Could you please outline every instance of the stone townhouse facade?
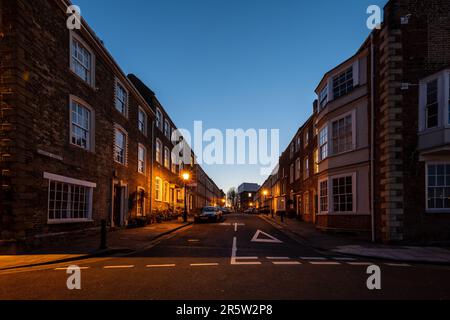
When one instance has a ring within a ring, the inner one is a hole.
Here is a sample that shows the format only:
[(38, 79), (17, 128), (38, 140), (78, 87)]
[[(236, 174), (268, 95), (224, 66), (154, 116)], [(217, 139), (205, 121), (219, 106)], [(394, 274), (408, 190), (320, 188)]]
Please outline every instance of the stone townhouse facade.
[(171, 119), (168, 113), (156, 97), (155, 93), (135, 75), (131, 74), (127, 76), (135, 86), (151, 107), (155, 115), (155, 122), (153, 134), (154, 155), (153, 156), (154, 169), (152, 179), (154, 182), (152, 196), (152, 210), (154, 214), (163, 213), (168, 213), (181, 214), (184, 209), (184, 201), (185, 193), (184, 182), (182, 178), (182, 173), (187, 171), (190, 175), (190, 179), (187, 183), (186, 193), (188, 211), (193, 213), (205, 206), (214, 205), (218, 205), (223, 197), (220, 190), (214, 182), (195, 161), (195, 154), (191, 151), (190, 162), (179, 165), (175, 156), (174, 149), (176, 145), (173, 140), (175, 137), (174, 133), (178, 128)]
[[(450, 2), (441, 0), (424, 1), (402, 0), (390, 0), (384, 8), (384, 20), (380, 29), (374, 30), (354, 55), (325, 74), (317, 88), (317, 107), (313, 115), (318, 155), (314, 156), (315, 150), (309, 153), (317, 167), (317, 216), (312, 220), (318, 228), (326, 230), (344, 230), (365, 234), (369, 240), (387, 242), (448, 239), (450, 235), (450, 109)], [(295, 152), (294, 139), (280, 158), (280, 171), (292, 169), (292, 164), (286, 158), (286, 153)], [(262, 193), (274, 184), (273, 180), (283, 181), (281, 177), (271, 175), (260, 190), (258, 197), (263, 198)], [(309, 189), (304, 184), (300, 184), (300, 190)]]
[[(69, 30), (66, 24), (69, 1), (59, 0), (5, 0), (1, 2), (0, 37), (0, 181), (0, 244), (8, 246), (16, 244), (38, 244), (60, 236), (75, 239), (89, 232), (97, 232), (103, 219), (112, 227), (123, 227), (135, 223), (150, 222), (159, 208), (168, 210), (155, 200), (168, 195), (163, 194), (164, 181), (169, 182), (169, 203), (182, 204), (184, 195), (180, 191), (179, 172), (172, 168), (171, 158), (168, 171), (166, 157), (156, 163), (157, 151), (155, 147), (157, 136), (164, 140), (164, 122), (173, 130), (175, 126), (156, 98), (146, 99), (120, 68), (103, 44), (83, 19), (81, 29)], [(218, 190), (211, 188), (213, 196), (221, 196)], [(165, 177), (158, 186), (157, 176)], [(163, 145), (170, 147), (170, 138)]]
[(63, 1), (38, 0), (34, 1), (2, 1), (2, 38), (0, 42), (2, 58), (1, 99), (1, 176), (2, 182), (0, 231), (2, 240), (27, 241), (37, 241), (48, 236), (95, 228), (104, 218), (113, 226), (123, 226), (140, 217), (145, 216), (151, 206), (149, 197), (151, 168), (150, 155), (152, 151), (151, 130), (154, 113), (124, 74), (90, 28), (84, 22), (80, 31), (66, 28), (67, 6)]

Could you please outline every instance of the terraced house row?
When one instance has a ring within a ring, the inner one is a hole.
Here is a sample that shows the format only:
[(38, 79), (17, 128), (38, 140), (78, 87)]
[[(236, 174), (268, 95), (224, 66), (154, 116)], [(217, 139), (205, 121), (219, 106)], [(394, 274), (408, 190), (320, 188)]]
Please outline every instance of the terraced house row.
[[(224, 194), (196, 163), (194, 154), (190, 163), (179, 165), (173, 161), (171, 134), (177, 128), (152, 91), (134, 75), (126, 76), (105, 48), (102, 42), (84, 21), (80, 30), (70, 30), (66, 27), (68, 0), (5, 0), (1, 2), (0, 63), (1, 72), (0, 95), (0, 151), (1, 155), (0, 240), (3, 244), (18, 242), (38, 242), (56, 236), (96, 230), (101, 220), (105, 219), (113, 227), (120, 227), (135, 223), (149, 223), (160, 213), (180, 213), (186, 196), (190, 210), (222, 201)], [(189, 171), (191, 175), (186, 194), (180, 177), (181, 171)]]
[(380, 29), (374, 30), (354, 55), (325, 74), (316, 89), (317, 98), (310, 118), (298, 131), (280, 158), (278, 167), (262, 186), (257, 195), (258, 206), (280, 213), (289, 213), (312, 223), (322, 230), (359, 232), (376, 241), (388, 242), (449, 239), (450, 233), (450, 2), (437, 0), (430, 1), (390, 0), (384, 9), (384, 21)]

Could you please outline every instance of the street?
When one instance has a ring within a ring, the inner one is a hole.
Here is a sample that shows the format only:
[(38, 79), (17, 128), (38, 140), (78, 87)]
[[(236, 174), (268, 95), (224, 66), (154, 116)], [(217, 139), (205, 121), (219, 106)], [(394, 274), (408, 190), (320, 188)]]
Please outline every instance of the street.
[[(66, 284), (68, 276), (66, 272), (67, 263), (17, 271), (0, 271), (0, 299), (161, 299), (198, 300), (265, 299), (281, 300), (304, 299), (450, 299), (449, 266), (417, 265), (339, 256), (332, 256), (316, 251), (304, 244), (299, 243), (256, 215), (227, 215), (223, 223), (211, 224), (195, 224), (183, 230), (162, 238), (148, 249), (126, 256), (85, 259), (71, 263), (81, 267), (81, 290), (68, 290)], [(369, 276), (366, 272), (367, 267), (374, 264), (381, 268), (381, 290), (368, 290), (366, 283)]]

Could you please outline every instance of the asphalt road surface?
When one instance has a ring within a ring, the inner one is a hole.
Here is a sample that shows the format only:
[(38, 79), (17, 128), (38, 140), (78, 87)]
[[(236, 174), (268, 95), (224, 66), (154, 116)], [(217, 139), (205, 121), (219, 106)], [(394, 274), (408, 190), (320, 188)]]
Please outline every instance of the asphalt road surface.
[[(321, 299), (450, 299), (450, 266), (416, 265), (330, 255), (314, 250), (303, 243), (297, 241), (257, 216), (236, 214), (227, 216), (225, 222), (218, 224), (197, 224), (161, 239), (146, 250), (129, 255), (87, 259), (71, 263), (81, 267), (81, 290), (68, 290), (66, 283), (69, 276), (65, 271), (69, 264), (52, 265), (17, 271), (0, 272), (0, 299), (119, 299), (240, 300), (267, 299), (274, 300)], [(381, 269), (381, 290), (369, 290), (366, 283), (369, 276), (366, 271), (369, 265), (378, 265)]]

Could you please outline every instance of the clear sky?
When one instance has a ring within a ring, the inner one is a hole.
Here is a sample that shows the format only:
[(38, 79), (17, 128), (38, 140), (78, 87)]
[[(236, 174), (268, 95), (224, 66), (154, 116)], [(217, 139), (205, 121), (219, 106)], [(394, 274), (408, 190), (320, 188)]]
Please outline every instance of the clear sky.
[[(194, 120), (202, 120), (204, 128), (231, 129), (280, 129), (280, 153), (284, 150), (297, 130), (310, 115), (315, 95), (314, 91), (323, 74), (355, 53), (370, 32), (366, 27), (367, 7), (373, 4), (383, 7), (387, 0), (324, 0), (320, 1), (286, 0), (73, 0), (73, 4), (79, 5), (83, 16), (101, 39), (125, 73), (135, 73), (152, 89), (178, 127), (192, 130)], [(243, 182), (262, 183), (266, 177), (260, 175), (259, 166), (226, 166), (203, 166), (205, 170), (224, 191)]]

